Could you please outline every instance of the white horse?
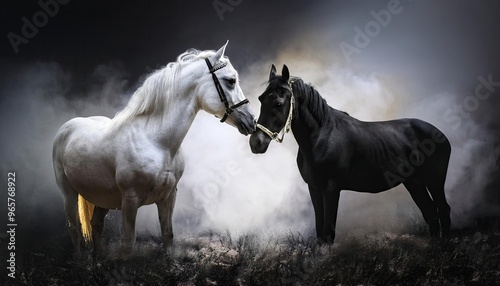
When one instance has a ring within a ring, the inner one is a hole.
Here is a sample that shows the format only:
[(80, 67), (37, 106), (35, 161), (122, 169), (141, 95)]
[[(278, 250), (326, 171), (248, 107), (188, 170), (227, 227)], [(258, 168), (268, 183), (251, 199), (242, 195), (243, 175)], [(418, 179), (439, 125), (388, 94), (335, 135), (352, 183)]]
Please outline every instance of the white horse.
[(72, 241), (76, 254), (80, 254), (81, 237), (94, 243), (94, 256), (100, 250), (99, 238), (103, 228), (104, 218), (110, 209), (122, 209), (122, 219), (121, 256), (127, 259), (135, 242), (135, 223), (137, 211), (140, 206), (156, 203), (158, 210), (164, 247), (168, 246), (173, 240), (172, 217), (178, 182), (183, 172), (184, 164), (180, 146), (198, 111), (203, 110), (212, 114), (238, 129), (241, 134), (248, 135), (256, 129), (255, 117), (239, 85), (238, 73), (224, 54), (227, 43), (217, 51), (200, 51), (192, 49), (180, 55), (176, 61), (151, 74), (133, 95), (124, 109), (112, 119), (105, 117), (74, 118), (67, 122), (59, 129), (53, 144), (53, 164), (57, 183), (64, 196), (65, 206)]

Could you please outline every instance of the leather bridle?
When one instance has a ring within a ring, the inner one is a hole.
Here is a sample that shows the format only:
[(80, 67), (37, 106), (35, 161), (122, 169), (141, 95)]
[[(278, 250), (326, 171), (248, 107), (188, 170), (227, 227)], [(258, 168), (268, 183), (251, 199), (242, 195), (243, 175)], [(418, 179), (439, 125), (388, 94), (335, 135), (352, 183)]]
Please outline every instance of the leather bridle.
[(222, 123), (226, 120), (231, 113), (237, 108), (245, 104), (249, 103), (248, 99), (244, 99), (244, 100), (232, 106), (230, 106), (224, 91), (215, 73), (215, 71), (224, 68), (227, 64), (228, 63), (224, 63), (218, 66), (214, 67), (213, 67), (208, 58), (205, 58), (206, 63), (211, 74), (216, 88), (219, 96), (222, 103), (224, 103), (226, 109), (223, 118), (219, 121)]

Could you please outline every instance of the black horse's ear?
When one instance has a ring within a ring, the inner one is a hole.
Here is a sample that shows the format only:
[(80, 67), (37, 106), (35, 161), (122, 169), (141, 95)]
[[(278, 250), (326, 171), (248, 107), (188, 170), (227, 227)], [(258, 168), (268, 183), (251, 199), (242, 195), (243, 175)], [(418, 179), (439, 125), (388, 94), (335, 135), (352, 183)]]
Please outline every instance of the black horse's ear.
[(270, 80), (277, 75), (276, 68), (274, 65), (273, 63), (270, 71), (269, 80)]
[(287, 66), (285, 65), (283, 65), (282, 73), (282, 77), (283, 81), (284, 81), (288, 82), (290, 77), (289, 71)]

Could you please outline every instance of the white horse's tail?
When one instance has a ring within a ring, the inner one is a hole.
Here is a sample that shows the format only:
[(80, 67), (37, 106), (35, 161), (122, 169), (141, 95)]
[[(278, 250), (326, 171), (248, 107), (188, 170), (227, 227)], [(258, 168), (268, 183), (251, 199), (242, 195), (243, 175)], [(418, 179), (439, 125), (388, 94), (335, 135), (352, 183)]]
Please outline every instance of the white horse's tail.
[(92, 241), (92, 234), (91, 219), (93, 215), (95, 205), (94, 205), (86, 200), (80, 195), (78, 195), (78, 211), (82, 234), (84, 239), (87, 243), (91, 241)]

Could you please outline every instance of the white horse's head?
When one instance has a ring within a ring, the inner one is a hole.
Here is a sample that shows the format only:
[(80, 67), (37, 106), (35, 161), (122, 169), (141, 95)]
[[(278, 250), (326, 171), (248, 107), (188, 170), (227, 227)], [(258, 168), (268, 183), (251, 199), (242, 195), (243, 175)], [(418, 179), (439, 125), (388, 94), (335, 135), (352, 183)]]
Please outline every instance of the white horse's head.
[(191, 83), (198, 107), (222, 120), (220, 122), (225, 122), (237, 128), (239, 132), (245, 135), (251, 134), (256, 128), (256, 121), (254, 113), (244, 95), (240, 86), (238, 73), (234, 68), (228, 58), (224, 56), (225, 49), (228, 42), (217, 51), (194, 51), (185, 53), (186, 56), (191, 57), (195, 56), (199, 59), (181, 70), (182, 78), (186, 79)]

